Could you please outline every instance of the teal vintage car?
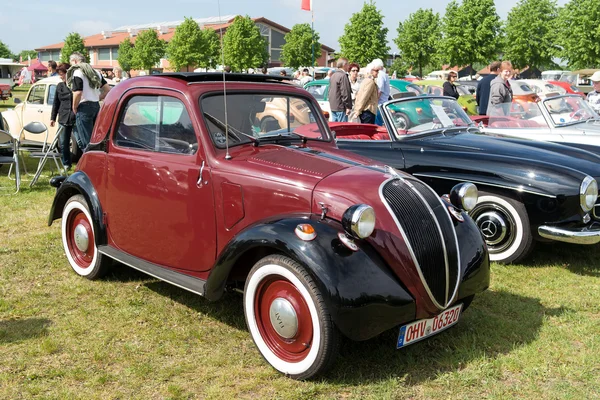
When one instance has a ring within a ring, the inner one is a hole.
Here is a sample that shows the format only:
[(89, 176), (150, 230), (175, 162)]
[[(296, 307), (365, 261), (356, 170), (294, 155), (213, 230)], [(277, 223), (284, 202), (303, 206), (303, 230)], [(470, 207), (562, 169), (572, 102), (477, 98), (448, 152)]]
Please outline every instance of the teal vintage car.
[[(476, 99), (465, 87), (455, 83), (459, 94), (458, 103), (468, 115), (478, 115)], [(443, 93), (443, 88), (444, 80), (424, 80), (415, 82), (415, 84), (421, 87), (426, 94), (441, 96)]]
[[(418, 108), (412, 108), (405, 110), (400, 109), (396, 110), (395, 116), (397, 124), (405, 124), (407, 128), (420, 124), (421, 119), (426, 118), (431, 119), (433, 115), (427, 103), (424, 103), (424, 107), (420, 109)], [(310, 81), (303, 88), (313, 95), (323, 110), (331, 115), (328, 98), (329, 86), (329, 79)], [(426, 94), (424, 90), (420, 87), (411, 82), (395, 79), (390, 79), (390, 99), (403, 97), (407, 93), (412, 93), (417, 96)], [(402, 108), (401, 103), (397, 106)]]

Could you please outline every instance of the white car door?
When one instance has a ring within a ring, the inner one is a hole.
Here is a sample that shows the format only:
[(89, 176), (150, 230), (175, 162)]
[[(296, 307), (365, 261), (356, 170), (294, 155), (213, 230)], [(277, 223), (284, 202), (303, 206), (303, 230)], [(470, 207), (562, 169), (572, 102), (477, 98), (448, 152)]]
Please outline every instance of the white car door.
[[(53, 101), (54, 94), (56, 89), (56, 85), (51, 85), (44, 83), (40, 83), (32, 85), (22, 109), (23, 126), (34, 121), (42, 122), (48, 127), (49, 131), (48, 141), (51, 142), (55, 137), (58, 126), (50, 127), (50, 120), (52, 105), (48, 100)], [(25, 142), (42, 144), (45, 139), (45, 134), (32, 134), (26, 131), (24, 132)], [(53, 90), (49, 89), (53, 86)], [(49, 99), (50, 95), (53, 97)]]

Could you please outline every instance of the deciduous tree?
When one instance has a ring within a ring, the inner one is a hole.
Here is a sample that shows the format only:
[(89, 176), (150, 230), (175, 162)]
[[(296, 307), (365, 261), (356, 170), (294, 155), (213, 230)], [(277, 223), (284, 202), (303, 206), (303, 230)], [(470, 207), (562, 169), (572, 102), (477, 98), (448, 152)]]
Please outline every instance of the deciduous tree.
[(133, 51), (132, 62), (132, 68), (142, 70), (149, 70), (158, 63), (165, 53), (165, 44), (164, 40), (159, 39), (157, 32), (153, 29), (149, 29), (139, 33), (137, 37)]
[(528, 66), (548, 66), (553, 64), (552, 60), (557, 52), (555, 45), (555, 38), (557, 11), (556, 1), (552, 0), (520, 0), (514, 8), (509, 12), (504, 31), (504, 58), (511, 61), (514, 67), (519, 69)]
[(38, 54), (35, 50), (22, 50), (15, 58), (15, 59), (20, 60), (22, 59), (24, 61), (28, 60), (28, 58), (34, 59), (37, 58)]
[(118, 52), (118, 56), (117, 60), (120, 66), (123, 70), (129, 74), (132, 68), (132, 64), (134, 49), (133, 45), (129, 38), (125, 38), (119, 45)]
[(576, 68), (600, 68), (600, 8), (597, 0), (572, 0), (559, 10), (558, 22), (559, 32), (556, 39), (557, 43), (561, 48), (558, 53), (561, 58), (567, 60), (569, 67)]
[(223, 47), (225, 64), (231, 67), (232, 71), (238, 72), (265, 65), (269, 58), (266, 41), (261, 35), (258, 27), (249, 16), (237, 16), (227, 30), (223, 38)]
[(12, 53), (9, 49), (8, 46), (1, 41), (0, 42), (0, 58), (8, 58), (13, 59), (14, 55)]
[(414, 14), (410, 14), (404, 23), (400, 22), (397, 30), (398, 36), (394, 41), (400, 51), (400, 56), (404, 63), (418, 67), (419, 76), (423, 76), (422, 71), (423, 67), (431, 62), (435, 57), (442, 38), (441, 31), (441, 22), (439, 14), (434, 12), (430, 9), (419, 9)]
[(447, 5), (442, 27), (443, 38), (441, 48), (442, 60), (451, 65), (472, 65), (477, 62), (486, 63), (495, 57), (499, 49), (499, 36), (501, 29), (501, 23), (494, 4), (494, 0), (463, 0), (461, 5), (454, 0)]
[(214, 30), (209, 28), (202, 30), (194, 19), (190, 18), (185, 18), (184, 22), (176, 28), (174, 35), (167, 47), (167, 53), (169, 61), (173, 68), (179, 71), (184, 67), (204, 67), (213, 66), (219, 55), (219, 41), (218, 36)]
[(374, 2), (365, 3), (361, 11), (353, 14), (350, 20), (344, 27), (344, 33), (339, 39), (341, 50), (341, 55), (349, 59), (350, 61), (357, 62), (361, 65), (366, 65), (374, 59), (378, 58), (385, 60), (390, 49), (387, 43), (387, 38), (388, 28), (384, 27), (382, 14), (376, 7)]
[(285, 43), (282, 49), (282, 53), (281, 58), (285, 65), (296, 69), (303, 66), (310, 66), (313, 62), (313, 47), (314, 49), (314, 66), (321, 53), (321, 45), (319, 42), (319, 35), (315, 32), (313, 38), (313, 31), (308, 23), (298, 24), (293, 26), (290, 32), (285, 35)]
[(75, 52), (79, 52), (84, 58), (87, 63), (88, 59), (88, 52), (86, 49), (83, 38), (77, 32), (73, 32), (68, 34), (64, 41), (64, 45), (61, 51), (60, 61), (64, 63), (69, 63), (69, 59), (71, 55)]

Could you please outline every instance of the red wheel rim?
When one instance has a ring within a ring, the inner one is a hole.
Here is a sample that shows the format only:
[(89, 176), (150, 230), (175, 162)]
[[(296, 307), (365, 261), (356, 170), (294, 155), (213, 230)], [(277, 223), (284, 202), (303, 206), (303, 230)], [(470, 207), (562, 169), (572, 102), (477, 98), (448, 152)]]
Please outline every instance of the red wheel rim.
[[(72, 258), (80, 268), (88, 268), (92, 263), (95, 253), (94, 238), (93, 229), (85, 214), (81, 210), (75, 209), (69, 214), (66, 226), (66, 238), (69, 252)], [(78, 226), (82, 226), (85, 230), (88, 237), (88, 242), (87, 249), (83, 250), (83, 251), (78, 248), (75, 242), (75, 230)]]
[[(304, 359), (309, 354), (312, 343), (313, 335), (313, 324), (309, 308), (300, 292), (292, 283), (281, 277), (268, 278), (261, 282), (256, 292), (254, 306), (255, 317), (259, 331), (265, 343), (272, 352), (283, 361), (290, 362), (298, 362)], [(288, 339), (284, 338), (277, 333), (273, 327), (270, 318), (270, 307), (273, 301), (278, 298), (282, 298), (288, 301), (292, 306), (296, 314), (298, 321), (298, 329), (294, 337)]]

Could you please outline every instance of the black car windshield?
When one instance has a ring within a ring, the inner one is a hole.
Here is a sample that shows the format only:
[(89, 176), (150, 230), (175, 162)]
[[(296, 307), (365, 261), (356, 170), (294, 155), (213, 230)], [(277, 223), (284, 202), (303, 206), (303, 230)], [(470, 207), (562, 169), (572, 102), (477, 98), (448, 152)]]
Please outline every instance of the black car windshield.
[(415, 97), (417, 98), (399, 100), (388, 102), (384, 107), (385, 114), (393, 125), (394, 133), (399, 138), (405, 135), (415, 134), (428, 131), (458, 127), (465, 127), (473, 125), (472, 121), (457, 102), (446, 98), (430, 97)]
[(214, 143), (219, 148), (225, 148), (227, 139), (229, 136), (229, 146), (258, 141), (272, 137), (283, 138), (305, 138), (309, 140), (317, 140), (330, 141), (330, 135), (319, 120), (315, 117), (320, 110), (305, 98), (278, 94), (262, 94), (228, 93), (226, 97), (227, 105), (227, 120), (225, 116), (225, 99), (223, 95), (212, 95), (201, 98), (200, 104), (203, 116)]

